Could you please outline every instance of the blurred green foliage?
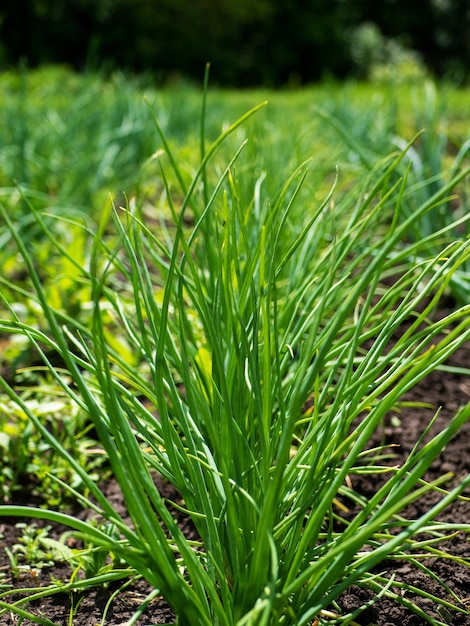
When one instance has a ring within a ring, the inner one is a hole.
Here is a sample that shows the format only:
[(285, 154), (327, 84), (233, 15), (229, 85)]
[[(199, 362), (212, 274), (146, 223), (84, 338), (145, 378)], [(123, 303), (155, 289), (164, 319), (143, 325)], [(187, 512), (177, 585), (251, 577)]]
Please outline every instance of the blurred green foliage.
[(382, 55), (381, 65), (395, 63), (398, 51), (409, 51), (433, 73), (461, 78), (467, 74), (470, 63), (470, 8), (467, 0), (424, 0), (414, 3), (397, 0), (373, 3), (362, 0), (223, 0), (66, 0), (3, 0), (0, 7), (0, 65), (11, 66), (24, 59), (30, 67), (46, 63), (67, 63), (78, 69), (108, 66), (135, 71), (149, 71), (165, 81), (182, 76), (200, 82), (207, 62), (212, 64), (212, 83), (239, 86), (263, 85), (268, 86), (307, 83), (329, 76), (341, 78), (356, 72), (367, 73), (369, 66), (356, 64), (363, 54), (364, 41), (357, 41), (357, 33), (364, 24), (372, 24), (379, 36), (374, 48)]

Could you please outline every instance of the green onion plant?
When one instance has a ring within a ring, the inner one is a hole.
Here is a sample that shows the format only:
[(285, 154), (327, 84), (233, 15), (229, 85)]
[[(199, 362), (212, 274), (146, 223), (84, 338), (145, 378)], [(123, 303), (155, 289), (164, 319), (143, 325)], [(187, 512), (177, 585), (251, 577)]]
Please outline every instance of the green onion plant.
[[(97, 484), (5, 380), (0, 380), (2, 389), (81, 478), (89, 494), (68, 488), (75, 498), (116, 530), (107, 534), (97, 524), (55, 511), (9, 504), (0, 506), (0, 516), (26, 515), (68, 525), (97, 548), (108, 551), (148, 581), (172, 606), (179, 626), (302, 626), (314, 623), (350, 623), (355, 615), (342, 615), (336, 600), (353, 583), (404, 603), (435, 626), (444, 624), (437, 615), (425, 615), (379, 569), (385, 558), (413, 559), (415, 551), (439, 550), (437, 541), (458, 528), (438, 520), (439, 514), (470, 485), (470, 475), (458, 481), (446, 476), (428, 484), (425, 472), (470, 415), (470, 405), (463, 406), (445, 428), (431, 439), (424, 434), (400, 467), (386, 462), (389, 451), (369, 443), (385, 416), (398, 405), (403, 394), (440, 365), (470, 337), (469, 306), (463, 306), (441, 318), (435, 312), (455, 272), (469, 259), (469, 242), (455, 241), (431, 257), (425, 253), (437, 235), (402, 245), (411, 224), (444, 200), (469, 171), (460, 171), (404, 220), (398, 220), (408, 183), (407, 175), (396, 176), (407, 149), (379, 161), (352, 196), (331, 191), (322, 202), (308, 204), (299, 191), (309, 178), (307, 163), (292, 173), (273, 195), (266, 195), (263, 172), (255, 178), (250, 199), (239, 192), (250, 164), (244, 161), (244, 142), (222, 166), (217, 160), (219, 146), (260, 107), (255, 107), (207, 146), (201, 131), (201, 163), (188, 183), (163, 133), (160, 175), (171, 220), (163, 222), (132, 198), (123, 206), (109, 206), (101, 216), (86, 263), (79, 262), (43, 213), (31, 206), (36, 222), (55, 249), (73, 265), (92, 304), (89, 325), (81, 322), (49, 301), (36, 261), (4, 207), (1, 212), (27, 268), (32, 286), (29, 296), (39, 304), (47, 324), (41, 329), (21, 319), (14, 307), (0, 325), (0, 332), (25, 336), (36, 348), (54, 381), (90, 417), (122, 492), (131, 522), (123, 520)], [(405, 507), (433, 488), (442, 498), (419, 519), (407, 519)], [(364, 473), (381, 475), (380, 486), (369, 500), (354, 490), (354, 476)], [(158, 493), (156, 474), (176, 487), (183, 500), (171, 502)], [(8, 591), (0, 596), (0, 615), (9, 610), (24, 615), (24, 601), (8, 602)], [(182, 512), (192, 520), (198, 539), (188, 539), (176, 521)], [(467, 610), (456, 600), (445, 608), (462, 613)], [(62, 368), (56, 366), (50, 354), (59, 354)], [(431, 544), (417, 537), (432, 534)]]
[[(422, 93), (416, 95), (415, 110), (416, 126), (424, 130), (416, 144), (409, 150), (408, 157), (412, 165), (413, 186), (408, 198), (403, 204), (403, 213), (405, 217), (411, 215), (415, 206), (427, 201), (432, 196), (459, 172), (465, 169), (469, 162), (470, 146), (470, 136), (457, 138), (449, 131), (444, 98), (434, 83), (426, 81)], [(442, 230), (447, 241), (469, 238), (470, 232), (470, 194), (468, 180), (464, 179), (455, 191), (445, 201), (438, 204), (411, 225), (409, 236), (416, 240), (424, 238), (433, 233)], [(458, 302), (466, 303), (470, 302), (470, 266), (465, 262), (452, 278), (451, 283), (452, 294)], [(401, 148), (404, 144), (404, 140), (396, 137), (395, 142)], [(431, 251), (437, 252), (435, 244)]]
[[(469, 196), (468, 179), (464, 176), (458, 186), (452, 188), (448, 196), (422, 214), (416, 212), (418, 208), (428, 202), (461, 172), (468, 168), (470, 145), (470, 138), (453, 133), (448, 117), (445, 90), (439, 89), (434, 82), (427, 80), (411, 93), (410, 109), (413, 113), (413, 119), (404, 129), (399, 122), (399, 111), (397, 97), (390, 92), (385, 97), (388, 107), (384, 106), (384, 94), (379, 92), (365, 112), (364, 107), (342, 102), (330, 104), (328, 108), (319, 108), (318, 112), (344, 147), (340, 160), (349, 168), (370, 170), (383, 153), (385, 146), (393, 144), (406, 153), (394, 176), (408, 175), (408, 184), (400, 203), (399, 220), (408, 222), (408, 229), (404, 236), (415, 241), (422, 241), (431, 236), (427, 255), (436, 255), (443, 246), (457, 239), (463, 240), (469, 237)], [(453, 296), (457, 302), (467, 304), (470, 299), (470, 269), (465, 262), (452, 277), (450, 287)], [(410, 125), (418, 135), (412, 145), (408, 146)], [(435, 236), (439, 231), (442, 237)]]

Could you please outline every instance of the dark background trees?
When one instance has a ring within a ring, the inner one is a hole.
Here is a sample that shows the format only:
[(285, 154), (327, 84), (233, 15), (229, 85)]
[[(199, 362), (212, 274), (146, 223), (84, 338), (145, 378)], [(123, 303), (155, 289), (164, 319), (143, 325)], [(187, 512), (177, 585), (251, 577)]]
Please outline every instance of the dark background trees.
[(403, 46), (419, 52), (428, 68), (438, 76), (448, 73), (460, 77), (466, 74), (470, 65), (470, 1), (466, 0), (386, 0), (379, 2), (364, 0), (2, 0), (0, 7), (0, 63), (2, 67), (15, 66), (21, 59), (31, 67), (42, 63), (66, 63), (78, 69), (107, 65), (134, 71), (150, 71), (164, 80), (177, 75), (200, 80), (206, 61), (212, 62), (212, 82), (240, 86), (298, 84), (315, 81), (325, 76), (345, 77), (355, 70), (350, 42), (354, 28), (368, 21), (376, 24), (385, 37), (395, 39)]

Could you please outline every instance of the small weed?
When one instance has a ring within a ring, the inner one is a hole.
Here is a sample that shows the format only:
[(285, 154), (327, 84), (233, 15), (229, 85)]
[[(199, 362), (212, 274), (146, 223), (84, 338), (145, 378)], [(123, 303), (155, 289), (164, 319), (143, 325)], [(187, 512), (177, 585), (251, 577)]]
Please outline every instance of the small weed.
[[(54, 447), (50, 445), (34, 427), (24, 411), (5, 396), (0, 396), (0, 477), (0, 499), (5, 502), (11, 500), (13, 493), (22, 489), (24, 482), (28, 482), (30, 493), (41, 501), (44, 506), (57, 508), (65, 505), (66, 491), (65, 484), (71, 489), (79, 489), (82, 485), (81, 478), (65, 463)], [(106, 457), (97, 449), (96, 440), (87, 435), (92, 427), (87, 421), (85, 413), (53, 384), (48, 384), (39, 371), (29, 370), (17, 376), (19, 392), (29, 410), (34, 413), (65, 448), (71, 451), (82, 464), (87, 467), (91, 476), (98, 477), (98, 469), (106, 463)]]
[(16, 526), (22, 533), (15, 544), (11, 548), (5, 547), (6, 552), (10, 561), (11, 572), (13, 576), (17, 577), (26, 572), (34, 577), (44, 569), (52, 566), (58, 561), (62, 561), (70, 559), (73, 555), (72, 551), (61, 541), (55, 540), (49, 537), (51, 526), (39, 527), (35, 524), (18, 523)]

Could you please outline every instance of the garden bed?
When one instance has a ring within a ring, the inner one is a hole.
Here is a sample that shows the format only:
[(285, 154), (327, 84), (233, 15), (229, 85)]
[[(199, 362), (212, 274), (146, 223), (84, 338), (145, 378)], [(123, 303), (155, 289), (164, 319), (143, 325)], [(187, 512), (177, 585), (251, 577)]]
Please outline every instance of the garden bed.
[[(461, 405), (470, 401), (470, 381), (467, 376), (447, 371), (435, 371), (404, 396), (406, 401), (424, 403), (430, 406), (404, 408), (399, 416), (395, 415), (386, 421), (382, 432), (376, 434), (378, 439), (397, 446), (395, 462), (405, 458), (433, 417), (436, 408), (442, 407), (431, 433), (441, 429)], [(28, 610), (63, 626), (68, 625), (72, 602), (75, 606), (73, 626), (97, 626), (106, 614), (106, 626), (120, 626), (130, 619), (151, 590), (145, 581), (135, 582), (111, 599), (113, 594), (123, 585), (122, 581), (109, 586), (97, 587), (81, 596), (63, 593), (33, 601), (27, 606)], [(408, 562), (386, 561), (378, 569), (389, 576), (393, 575), (398, 583), (403, 582), (455, 603), (456, 601), (432, 576), (438, 577), (461, 601), (462, 608), (470, 608), (470, 578), (468, 537), (463, 533), (459, 533), (440, 546), (456, 559), (427, 558), (424, 562), (430, 571), (428, 575)], [(470, 423), (467, 423), (432, 467), (427, 478), (433, 479), (450, 471), (457, 481), (470, 471)], [(21, 598), (21, 588), (48, 585), (52, 577), (68, 582), (72, 571), (63, 563), (56, 563), (39, 571), (24, 572), (14, 577), (5, 550), (0, 550), (0, 571), (6, 575), (0, 582), (13, 588)], [(401, 605), (383, 598), (365, 611), (356, 621), (362, 626), (418, 626), (428, 623)], [(162, 598), (155, 598), (134, 626), (173, 623), (174, 615)], [(454, 626), (470, 626), (470, 614), (444, 613), (425, 598), (411, 597), (408, 591), (407, 596), (428, 613)], [(373, 594), (356, 586), (344, 593), (338, 604), (347, 614), (371, 599)], [(470, 500), (462, 500), (452, 504), (443, 516), (446, 521), (465, 524), (470, 518)], [(11, 546), (16, 543), (21, 532), (16, 526), (18, 519), (5, 519), (0, 526), (2, 546)], [(434, 504), (439, 495), (431, 492), (405, 510), (407, 516), (417, 518)], [(353, 484), (358, 492), (368, 496), (374, 493), (380, 481), (378, 476), (363, 476)], [(447, 366), (466, 368), (470, 360), (470, 345), (466, 344), (448, 360)], [(119, 489), (112, 479), (102, 488), (121, 514), (125, 513)], [(161, 481), (159, 487), (163, 495), (175, 498), (175, 489)], [(180, 523), (189, 537), (194, 533), (191, 523), (180, 515)], [(52, 525), (51, 536), (59, 536), (66, 529)], [(17, 617), (4, 618), (3, 626), (15, 626)], [(28, 502), (28, 485), (21, 495), (24, 504), (39, 504)], [(25, 619), (21, 625), (28, 626), (33, 623)]]
[[(206, 93), (194, 133), (188, 109), (173, 120), (175, 100), (152, 102), (152, 145), (131, 144), (146, 161), (127, 185), (117, 146), (105, 151), (110, 136), (146, 127), (139, 103), (133, 125), (119, 117), (111, 134), (100, 124), (109, 117), (100, 103), (91, 135), (104, 140), (95, 147), (85, 131), (56, 143), (74, 147), (84, 144), (82, 168), (54, 162), (51, 173), (75, 172), (60, 194), (55, 177), (38, 170), (38, 181), (28, 178), (21, 196), (7, 188), (0, 218), (5, 225), (0, 324), (0, 503), (0, 624), (7, 626), (147, 626), (160, 623), (196, 626), (469, 625), (469, 466), (470, 249), (468, 245), (469, 141), (442, 137), (437, 92), (428, 85), (424, 110), (417, 110), (417, 130), (429, 130), (412, 140), (416, 131), (383, 111), (387, 98), (374, 110), (369, 99), (356, 112), (346, 91), (335, 104), (328, 88), (324, 108), (310, 93), (300, 134), (292, 130), (297, 108), (255, 106), (234, 122), (229, 110), (206, 116)], [(84, 120), (82, 102), (68, 108), (63, 128), (75, 128), (73, 113)], [(73, 198), (89, 212), (66, 209), (77, 180), (83, 193)], [(114, 205), (107, 200), (112, 181), (94, 175), (108, 172), (119, 186)], [(23, 122), (49, 136), (49, 126)], [(124, 163), (133, 163), (125, 137)]]

